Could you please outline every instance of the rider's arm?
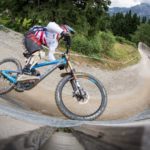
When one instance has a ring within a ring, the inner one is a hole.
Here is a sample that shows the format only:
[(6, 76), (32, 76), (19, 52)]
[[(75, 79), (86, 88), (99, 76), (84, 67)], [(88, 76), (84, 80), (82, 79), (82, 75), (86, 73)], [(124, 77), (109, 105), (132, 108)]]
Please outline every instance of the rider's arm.
[(54, 22), (49, 22), (47, 26), (47, 30), (50, 32), (52, 32), (59, 33), (59, 34), (63, 33), (63, 29), (62, 28), (61, 29), (59, 25)]

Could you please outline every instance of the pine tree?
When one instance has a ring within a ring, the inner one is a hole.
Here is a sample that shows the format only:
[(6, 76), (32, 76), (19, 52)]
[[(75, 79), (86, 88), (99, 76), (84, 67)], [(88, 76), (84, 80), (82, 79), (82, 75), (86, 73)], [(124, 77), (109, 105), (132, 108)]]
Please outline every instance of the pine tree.
[(143, 16), (142, 19), (141, 23), (145, 24), (147, 21), (147, 20), (146, 16)]

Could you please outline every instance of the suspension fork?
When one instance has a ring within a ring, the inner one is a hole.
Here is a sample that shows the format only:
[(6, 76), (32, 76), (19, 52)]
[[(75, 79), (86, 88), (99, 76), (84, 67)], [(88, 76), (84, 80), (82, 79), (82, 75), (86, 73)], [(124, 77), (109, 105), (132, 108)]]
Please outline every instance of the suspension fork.
[(70, 72), (72, 76), (72, 80), (71, 78), (70, 82), (74, 91), (77, 91), (78, 89), (78, 83), (77, 78), (75, 73), (75, 69), (73, 68), (71, 63), (70, 60), (70, 56), (65, 54), (65, 58), (66, 58), (69, 70), (69, 71), (66, 69), (66, 73), (67, 72)]
[[(70, 71), (69, 70), (70, 74), (71, 72), (72, 78), (70, 81), (72, 87), (74, 91), (75, 96), (77, 93), (78, 97), (79, 95), (82, 96), (83, 94), (82, 89), (80, 85), (76, 75), (75, 70), (72, 66), (71, 61), (70, 63), (69, 56), (67, 55), (65, 55), (67, 61), (68, 67)], [(68, 72), (67, 68), (66, 71), (67, 72)]]
[(65, 53), (65, 58), (66, 58), (69, 70), (69, 71), (66, 69), (66, 73), (67, 72), (71, 72), (71, 74), (74, 80), (77, 80), (77, 78), (75, 74), (75, 70), (72, 66), (71, 62), (70, 61), (70, 56), (66, 54)]

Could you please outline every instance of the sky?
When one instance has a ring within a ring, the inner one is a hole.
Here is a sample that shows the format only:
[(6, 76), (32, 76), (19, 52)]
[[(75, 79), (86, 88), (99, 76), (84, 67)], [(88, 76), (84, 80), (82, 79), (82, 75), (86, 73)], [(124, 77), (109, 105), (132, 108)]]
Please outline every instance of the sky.
[(150, 0), (111, 0), (111, 7), (129, 7), (134, 6), (141, 3), (150, 3)]

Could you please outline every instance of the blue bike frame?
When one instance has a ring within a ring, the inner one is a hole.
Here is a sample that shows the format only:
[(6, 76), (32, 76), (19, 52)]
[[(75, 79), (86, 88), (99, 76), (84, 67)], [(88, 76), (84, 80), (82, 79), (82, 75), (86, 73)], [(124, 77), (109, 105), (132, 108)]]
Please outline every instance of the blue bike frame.
[[(51, 61), (47, 61), (40, 63), (37, 64), (32, 67), (31, 70), (42, 67), (49, 66), (53, 65), (53, 66), (48, 68), (44, 73), (45, 74), (41, 74), (39, 77), (39, 81), (43, 80), (46, 76), (47, 76), (57, 68), (62, 65), (66, 65), (67, 63), (66, 59), (65, 57), (61, 57), (63, 58), (59, 59), (49, 62)], [(7, 70), (0, 70), (0, 74), (1, 74), (5, 77), (12, 83), (16, 84), (17, 83), (17, 79), (16, 76), (11, 76), (10, 73), (20, 73), (19, 71)]]

